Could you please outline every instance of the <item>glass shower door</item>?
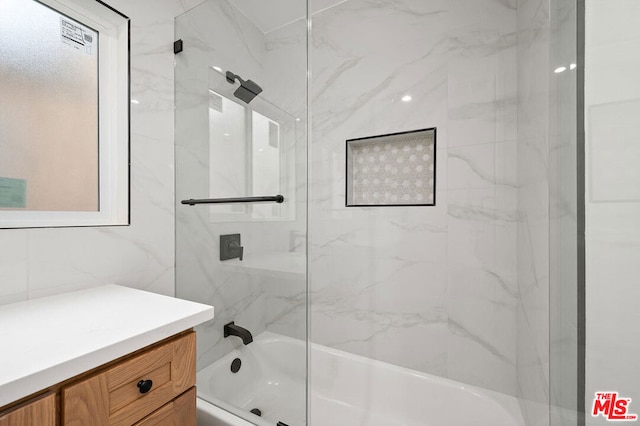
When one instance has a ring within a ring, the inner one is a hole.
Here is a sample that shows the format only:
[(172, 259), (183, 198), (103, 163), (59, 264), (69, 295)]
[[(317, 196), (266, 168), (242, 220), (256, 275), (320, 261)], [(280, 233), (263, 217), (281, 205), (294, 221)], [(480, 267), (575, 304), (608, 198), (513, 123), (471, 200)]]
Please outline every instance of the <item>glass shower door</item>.
[[(198, 327), (198, 397), (213, 407), (221, 408), (258, 425), (274, 425), (280, 422), (290, 426), (306, 424), (306, 370), (307, 312), (306, 247), (307, 106), (306, 95), (306, 1), (297, 2), (298, 10), (286, 10), (289, 19), (284, 25), (275, 19), (266, 19), (256, 10), (248, 9), (245, 1), (210, 0), (176, 18), (176, 40), (182, 40), (182, 50), (175, 55), (176, 233), (176, 292), (179, 297), (215, 306), (215, 320)], [(183, 200), (212, 200), (283, 195), (284, 202), (258, 202), (183, 204)]]

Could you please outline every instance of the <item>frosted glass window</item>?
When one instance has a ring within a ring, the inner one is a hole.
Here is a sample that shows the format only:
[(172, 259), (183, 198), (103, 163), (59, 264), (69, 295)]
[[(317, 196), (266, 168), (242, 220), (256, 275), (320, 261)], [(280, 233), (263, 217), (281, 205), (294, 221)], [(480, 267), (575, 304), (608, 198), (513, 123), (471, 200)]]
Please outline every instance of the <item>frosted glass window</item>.
[(24, 184), (26, 204), (20, 207), (0, 202), (0, 209), (21, 208), (29, 210), (62, 211), (95, 211), (99, 209), (98, 180), (98, 32), (38, 2), (29, 0), (3, 0), (0, 4), (0, 145), (3, 153), (0, 157), (0, 177), (21, 180)]
[(0, 153), (0, 227), (80, 226), (128, 224), (129, 62), (128, 49), (129, 19), (99, 2), (91, 0), (1, 0), (0, 5)]

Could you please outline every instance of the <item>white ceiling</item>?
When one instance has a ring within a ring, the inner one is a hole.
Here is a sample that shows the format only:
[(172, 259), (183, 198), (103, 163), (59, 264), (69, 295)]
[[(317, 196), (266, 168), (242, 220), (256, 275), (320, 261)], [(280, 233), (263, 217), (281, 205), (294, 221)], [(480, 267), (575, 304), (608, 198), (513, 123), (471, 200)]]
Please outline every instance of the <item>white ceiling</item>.
[[(231, 0), (231, 2), (259, 28), (262, 32), (267, 33), (306, 16), (306, 1), (302, 0)], [(312, 0), (311, 14), (331, 7), (348, 0)]]

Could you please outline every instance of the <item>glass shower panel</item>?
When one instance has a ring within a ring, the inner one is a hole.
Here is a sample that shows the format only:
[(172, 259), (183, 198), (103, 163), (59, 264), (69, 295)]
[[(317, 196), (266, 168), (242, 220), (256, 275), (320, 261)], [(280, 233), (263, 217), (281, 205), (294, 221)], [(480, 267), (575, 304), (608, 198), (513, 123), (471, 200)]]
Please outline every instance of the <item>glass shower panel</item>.
[(252, 181), (254, 192), (259, 193), (280, 193), (280, 187), (279, 183), (280, 169), (279, 130), (279, 124), (263, 115), (254, 111), (252, 114), (252, 128), (253, 132), (252, 143), (252, 168), (253, 172)]
[(580, 2), (573, 0), (556, 0), (550, 2), (549, 91), (549, 144), (548, 149), (549, 199), (549, 240), (549, 286), (543, 296), (549, 298), (549, 336), (548, 353), (549, 422), (551, 426), (584, 425), (584, 379), (584, 281), (583, 236), (580, 231), (584, 226), (584, 171), (583, 134), (578, 133), (581, 120), (579, 110), (582, 100), (579, 87), (584, 69), (583, 57), (578, 47), (581, 36), (579, 22), (583, 20)]
[[(209, 0), (175, 19), (176, 40), (182, 40), (183, 50), (175, 55), (176, 233), (176, 292), (179, 297), (210, 304), (215, 307), (215, 320), (198, 328), (198, 397), (212, 410), (226, 410), (255, 424), (272, 426), (280, 422), (292, 426), (306, 425), (306, 398), (307, 292), (306, 268), (307, 84), (306, 1), (289, 2), (285, 22), (275, 12), (270, 20), (251, 9), (252, 1)], [(181, 204), (182, 200), (273, 196), (284, 195), (284, 202), (200, 204), (192, 206)], [(222, 253), (235, 254), (234, 258), (221, 260)]]
[(252, 204), (214, 205), (209, 208), (211, 222), (266, 220), (295, 220), (296, 175), (295, 177), (296, 134), (302, 130), (293, 116), (275, 105), (260, 99), (254, 99), (249, 105), (238, 99), (233, 95), (235, 87), (229, 84), (219, 71), (209, 69), (209, 174), (210, 178), (208, 196), (212, 198), (248, 196), (263, 196), (287, 193), (287, 204)]
[(210, 197), (232, 197), (245, 194), (246, 176), (245, 160), (246, 154), (246, 111), (245, 107), (214, 92), (210, 92), (209, 120), (210, 166)]

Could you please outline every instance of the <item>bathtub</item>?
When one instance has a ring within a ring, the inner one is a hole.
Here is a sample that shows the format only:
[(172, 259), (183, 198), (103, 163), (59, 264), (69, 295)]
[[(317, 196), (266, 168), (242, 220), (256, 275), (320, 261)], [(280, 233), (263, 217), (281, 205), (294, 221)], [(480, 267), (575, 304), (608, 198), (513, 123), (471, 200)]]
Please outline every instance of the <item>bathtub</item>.
[[(517, 426), (524, 425), (518, 402), (514, 397), (355, 355), (312, 343), (310, 347), (310, 367), (309, 426), (320, 426)], [(305, 369), (306, 349), (305, 342), (265, 331), (255, 338), (253, 343), (236, 350), (199, 372), (197, 378), (199, 400), (197, 404), (198, 426), (274, 426), (279, 422), (292, 426), (305, 425)], [(231, 373), (230, 366), (235, 358), (241, 358), (242, 366), (237, 373)], [(261, 410), (261, 417), (248, 412), (254, 408)]]

